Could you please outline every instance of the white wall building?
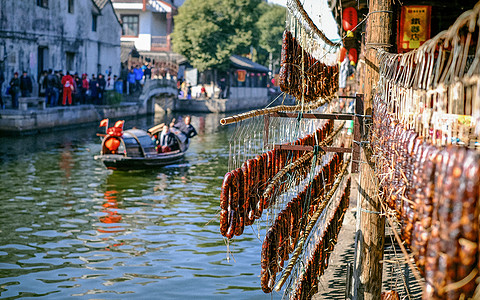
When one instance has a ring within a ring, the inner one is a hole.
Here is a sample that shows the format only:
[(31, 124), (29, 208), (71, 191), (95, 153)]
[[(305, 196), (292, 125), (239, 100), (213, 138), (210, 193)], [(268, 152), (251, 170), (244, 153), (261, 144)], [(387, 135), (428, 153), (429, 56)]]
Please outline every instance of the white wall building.
[(171, 52), (170, 35), (173, 29), (173, 15), (177, 13), (176, 5), (181, 5), (184, 0), (168, 1), (170, 0), (112, 0), (114, 9), (123, 24), (121, 42), (134, 42), (135, 47), (138, 51), (167, 52)]
[(121, 26), (110, 0), (9, 0), (0, 2), (0, 71), (4, 73), (7, 84), (14, 73), (26, 70), (36, 82), (41, 71), (50, 69), (92, 74), (103, 73), (110, 67), (115, 75), (120, 73), (120, 44)]

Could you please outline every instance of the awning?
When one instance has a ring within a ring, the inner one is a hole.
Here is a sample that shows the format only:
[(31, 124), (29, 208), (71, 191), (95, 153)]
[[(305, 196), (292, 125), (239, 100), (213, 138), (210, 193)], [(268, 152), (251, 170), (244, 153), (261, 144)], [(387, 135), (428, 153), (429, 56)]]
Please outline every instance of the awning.
[(237, 55), (232, 55), (230, 58), (230, 64), (232, 68), (240, 69), (253, 72), (269, 72), (268, 68), (264, 66), (254, 62), (249, 59), (248, 58)]

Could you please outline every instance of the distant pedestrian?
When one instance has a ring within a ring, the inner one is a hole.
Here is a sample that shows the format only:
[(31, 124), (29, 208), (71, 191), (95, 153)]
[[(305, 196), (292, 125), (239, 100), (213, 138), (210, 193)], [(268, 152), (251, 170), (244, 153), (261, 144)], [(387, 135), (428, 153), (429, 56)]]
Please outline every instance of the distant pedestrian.
[(192, 99), (192, 89), (190, 83), (187, 88), (187, 99)]
[(57, 94), (57, 103), (58, 105), (58, 101), (63, 98), (63, 86), (61, 82), (61, 81), (63, 77), (63, 72), (61, 71), (56, 71), (54, 72), (55, 78), (55, 86)]
[(112, 75), (112, 66), (109, 66), (105, 73), (106, 74), (106, 78), (107, 77)]
[(62, 105), (64, 106), (67, 104), (66, 101), (68, 98), (68, 105), (72, 105), (72, 94), (74, 87), (74, 82), (73, 77), (69, 74), (71, 73), (67, 72), (67, 75), (63, 76), (61, 83), (62, 83), (63, 89), (63, 96)]
[(127, 67), (126, 67), (124, 63), (121, 64), (121, 69), (119, 78), (122, 82), (122, 93), (124, 93), (128, 94), (128, 86), (127, 79), (129, 71)]
[(132, 67), (131, 69), (127, 76), (127, 84), (128, 94), (132, 95), (135, 91), (136, 82), (135, 77), (134, 69)]
[(82, 80), (78, 75), (78, 73), (75, 73), (74, 76), (74, 85), (73, 100), (73, 104), (76, 105), (80, 104), (81, 102), (81, 96)]
[(151, 79), (152, 71), (152, 69), (149, 63), (148, 65), (146, 62), (146, 67), (144, 71), (145, 79)]
[(89, 82), (90, 99), (90, 101), (92, 104), (96, 104), (98, 96), (98, 83), (95, 74), (92, 74), (92, 77), (90, 81)]
[(29, 97), (33, 90), (32, 83), (30, 76), (28, 76), (27, 71), (23, 71), (23, 73), (21, 77), (20, 78), (20, 88), (22, 97)]
[(39, 96), (44, 97), (46, 93), (46, 89), (44, 83), (44, 81), (48, 74), (46, 70), (43, 70), (38, 80), (39, 88)]
[(123, 80), (115, 75), (114, 76), (114, 89), (117, 93), (122, 94), (123, 94)]
[(86, 104), (88, 103), (89, 85), (89, 81), (87, 77), (87, 74), (83, 73), (85, 74), (82, 74), (82, 78), (81, 93), (81, 102), (82, 104)]
[(97, 105), (103, 105), (104, 103), (105, 90), (106, 86), (106, 81), (103, 75), (104, 74), (99, 74), (98, 77), (97, 82), (98, 90)]
[(10, 81), (10, 93), (12, 97), (12, 108), (18, 108), (18, 99), (20, 91), (20, 80), (18, 76), (18, 72), (16, 72), (15, 71), (14, 76)]
[(136, 88), (138, 91), (141, 90), (141, 82), (143, 78), (144, 74), (143, 75), (143, 71), (137, 64), (134, 70), (136, 84)]
[(107, 76), (106, 80), (106, 84), (105, 91), (113, 91), (114, 89), (114, 87), (116, 76), (110, 75), (108, 76)]
[(51, 107), (55, 106), (57, 105), (58, 97), (58, 91), (56, 87), (56, 77), (51, 69), (50, 68), (47, 75), (44, 79), (43, 84), (45, 87), (45, 102)]

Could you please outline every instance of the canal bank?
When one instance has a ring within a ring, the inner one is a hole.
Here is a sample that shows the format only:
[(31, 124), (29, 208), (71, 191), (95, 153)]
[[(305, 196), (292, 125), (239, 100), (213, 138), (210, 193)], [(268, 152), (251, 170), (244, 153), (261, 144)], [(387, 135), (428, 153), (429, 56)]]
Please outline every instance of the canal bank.
[(49, 107), (44, 109), (40, 108), (30, 108), (26, 110), (6, 109), (0, 111), (0, 135), (25, 135), (58, 130), (81, 126), (99, 121), (105, 118), (110, 118), (114, 119), (121, 118), (126, 118), (144, 115), (148, 113), (147, 107), (143, 103), (133, 102), (126, 102), (116, 105), (108, 105), (100, 106), (90, 105)]
[[(0, 135), (26, 135), (59, 130), (82, 126), (97, 122), (105, 118), (116, 119), (128, 119), (157, 113), (162, 114), (171, 112), (194, 113), (212, 113), (237, 112), (283, 103), (287, 104), (293, 102), (290, 97), (281, 97), (267, 93), (266, 89), (254, 89), (240, 88), (232, 89), (230, 99), (181, 99), (176, 96), (178, 92), (175, 79), (153, 79), (146, 81), (141, 91), (132, 95), (123, 95), (122, 103), (111, 105), (82, 105), (46, 107), (44, 98), (37, 97), (19, 98), (20, 109), (8, 109), (0, 110)], [(4, 97), (8, 107), (12, 107), (10, 97)]]

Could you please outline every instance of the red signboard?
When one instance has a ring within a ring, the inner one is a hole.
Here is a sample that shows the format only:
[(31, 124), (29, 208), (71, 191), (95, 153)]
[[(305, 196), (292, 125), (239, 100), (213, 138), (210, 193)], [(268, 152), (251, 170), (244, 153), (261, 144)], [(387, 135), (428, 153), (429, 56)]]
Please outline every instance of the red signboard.
[(237, 80), (240, 82), (245, 82), (246, 74), (247, 72), (244, 70), (237, 70)]
[(412, 6), (403, 6), (401, 13), (399, 30), (398, 35), (398, 52), (400, 53), (409, 51), (417, 48), (430, 38), (431, 30), (431, 6), (420, 6), (414, 5)]

